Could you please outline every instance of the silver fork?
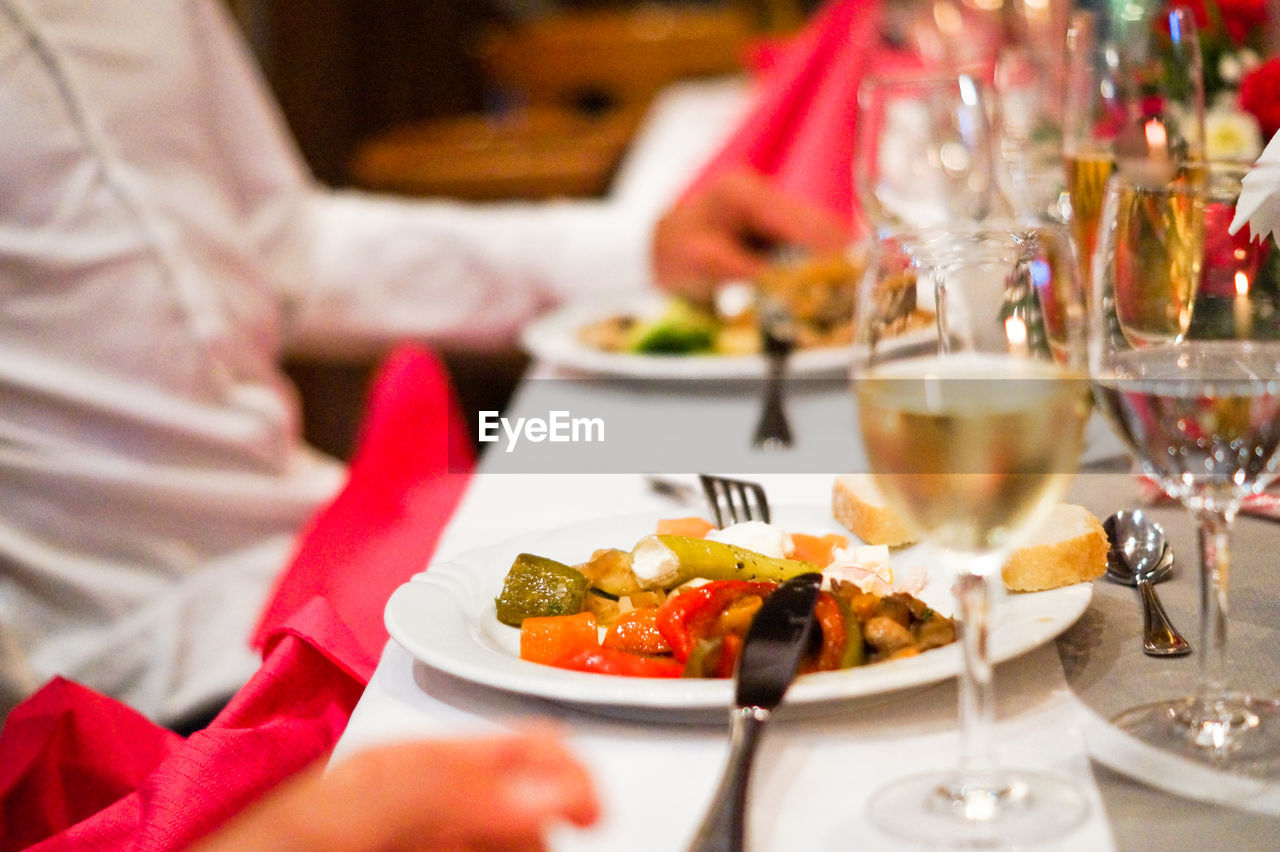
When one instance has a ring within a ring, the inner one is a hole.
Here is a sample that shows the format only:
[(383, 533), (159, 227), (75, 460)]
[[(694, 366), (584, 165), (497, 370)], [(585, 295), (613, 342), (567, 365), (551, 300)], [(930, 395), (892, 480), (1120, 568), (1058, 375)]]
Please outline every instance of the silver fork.
[(759, 483), (743, 480), (700, 474), (700, 480), (716, 525), (721, 528), (731, 524), (754, 520), (770, 522), (770, 511), (764, 489)]
[(765, 296), (761, 299), (762, 303), (759, 319), (763, 350), (768, 368), (762, 411), (753, 438), (753, 447), (767, 449), (783, 449), (792, 446), (793, 437), (785, 411), (783, 400), (787, 363), (796, 345), (795, 322), (786, 306), (778, 299)]

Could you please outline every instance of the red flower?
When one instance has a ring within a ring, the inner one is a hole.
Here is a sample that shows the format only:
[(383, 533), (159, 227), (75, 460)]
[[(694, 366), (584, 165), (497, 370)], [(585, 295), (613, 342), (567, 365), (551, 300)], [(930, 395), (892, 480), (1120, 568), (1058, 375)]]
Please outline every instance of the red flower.
[(1257, 67), (1245, 76), (1241, 82), (1239, 93), (1239, 103), (1242, 109), (1252, 114), (1258, 121), (1265, 139), (1269, 139), (1280, 131), (1280, 57), (1273, 57)]
[[(1268, 18), (1267, 0), (1216, 0), (1216, 5), (1221, 19), (1221, 24), (1226, 33), (1235, 45), (1243, 45), (1250, 36), (1266, 25)], [(1203, 36), (1210, 33), (1211, 23), (1208, 0), (1188, 0), (1177, 5), (1184, 5), (1192, 11), (1197, 26)], [(1161, 24), (1167, 30), (1167, 21)]]
[(1217, 0), (1223, 21), (1223, 26), (1235, 44), (1243, 44), (1251, 35), (1266, 26), (1268, 18), (1268, 7), (1267, 0)]

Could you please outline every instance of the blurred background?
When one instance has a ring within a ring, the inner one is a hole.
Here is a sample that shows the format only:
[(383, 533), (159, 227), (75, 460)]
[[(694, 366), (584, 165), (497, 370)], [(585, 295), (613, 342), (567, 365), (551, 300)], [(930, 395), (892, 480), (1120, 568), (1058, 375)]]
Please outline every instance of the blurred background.
[[(247, 36), (304, 155), (317, 177), (328, 185), (477, 201), (602, 196), (655, 94), (679, 79), (740, 73), (748, 47), (760, 38), (796, 30), (821, 0), (227, 0)], [(325, 451), (348, 458), (372, 364), (355, 361), (293, 361), (287, 367), (302, 391), (307, 440)], [(467, 412), (502, 408), (527, 362), (519, 352), (444, 354)]]

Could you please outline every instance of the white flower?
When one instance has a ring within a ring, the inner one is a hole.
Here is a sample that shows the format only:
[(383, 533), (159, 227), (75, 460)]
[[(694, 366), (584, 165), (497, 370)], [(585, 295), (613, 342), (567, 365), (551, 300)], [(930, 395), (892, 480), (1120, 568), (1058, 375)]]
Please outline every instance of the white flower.
[(1242, 79), (1261, 63), (1261, 59), (1257, 53), (1250, 48), (1242, 47), (1233, 52), (1223, 52), (1220, 56), (1218, 62), (1218, 74), (1221, 80), (1233, 89), (1238, 86)]
[(1243, 190), (1237, 203), (1235, 216), (1230, 227), (1231, 233), (1236, 233), (1248, 223), (1251, 239), (1260, 240), (1273, 233), (1280, 232), (1280, 132), (1269, 143), (1257, 162), (1262, 168), (1255, 168), (1244, 180)]
[(1211, 159), (1252, 160), (1262, 152), (1263, 142), (1258, 122), (1252, 115), (1236, 108), (1232, 103), (1218, 102), (1207, 112), (1205, 118), (1206, 140), (1206, 154)]
[(1240, 82), (1244, 72), (1243, 65), (1240, 60), (1234, 53), (1225, 52), (1219, 57), (1218, 72), (1220, 79), (1229, 85), (1234, 86)]

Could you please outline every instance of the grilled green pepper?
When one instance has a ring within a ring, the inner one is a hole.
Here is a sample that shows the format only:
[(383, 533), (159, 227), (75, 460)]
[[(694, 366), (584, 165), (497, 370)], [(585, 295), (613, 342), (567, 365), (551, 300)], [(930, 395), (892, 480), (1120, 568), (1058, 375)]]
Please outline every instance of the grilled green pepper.
[(808, 561), (771, 557), (743, 548), (707, 539), (666, 535), (650, 535), (641, 540), (632, 551), (632, 568), (642, 584), (648, 587), (672, 588), (694, 578), (714, 580), (783, 581), (800, 574), (822, 570)]
[(497, 618), (505, 624), (519, 627), (525, 618), (560, 615), (572, 615), (581, 612), (589, 581), (580, 571), (551, 559), (521, 552), (515, 559), (505, 579), (501, 593), (495, 600)]
[(845, 635), (845, 642), (838, 665), (840, 669), (849, 668), (864, 665), (866, 660), (865, 642), (861, 626), (847, 599), (843, 595), (835, 594), (834, 599), (838, 607)]

